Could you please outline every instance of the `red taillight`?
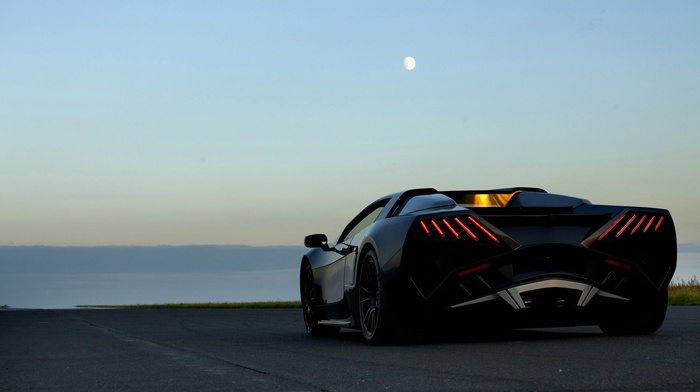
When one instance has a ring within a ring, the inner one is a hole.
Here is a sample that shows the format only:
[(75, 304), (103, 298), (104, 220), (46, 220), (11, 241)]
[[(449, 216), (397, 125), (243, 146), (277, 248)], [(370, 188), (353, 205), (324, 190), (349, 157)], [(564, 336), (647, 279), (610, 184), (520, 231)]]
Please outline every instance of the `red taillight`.
[(457, 239), (459, 239), (461, 238), (457, 232), (449, 223), (446, 219), (442, 219), (443, 222), (449, 229)]
[[(638, 214), (633, 214), (616, 233), (615, 238), (621, 237), (624, 233), (630, 233), (627, 235), (633, 235), (638, 231), (642, 231), (642, 233), (646, 233), (652, 227), (654, 227), (654, 231), (658, 230), (664, 218), (663, 216), (644, 215), (637, 221)], [(624, 214), (613, 223), (598, 237), (598, 240), (602, 240), (606, 235), (627, 218), (627, 214)], [(627, 231), (629, 227), (633, 227), (631, 231)]]
[(634, 234), (640, 226), (644, 221), (646, 219), (646, 215), (644, 215), (640, 221), (637, 224), (632, 231), (631, 234)]
[(612, 265), (628, 270), (632, 269), (631, 268), (631, 266), (623, 263), (607, 259), (606, 258), (605, 262)]
[(499, 242), (498, 238), (497, 238), (492, 234), (478, 222), (472, 217), (470, 216), (469, 215), (468, 219), (478, 227), (494, 241), (497, 242)]
[(655, 225), (655, 230), (658, 230), (664, 218), (665, 217), (660, 217), (658, 222), (656, 226)]
[(487, 263), (487, 264), (480, 265), (466, 270), (462, 271), (457, 275), (461, 277), (463, 276), (480, 270), (490, 267), (490, 264)]
[(445, 233), (449, 231), (453, 235), (455, 239), (462, 240), (460, 239), (465, 238), (463, 233), (465, 232), (475, 241), (479, 241), (479, 237), (476, 233), (480, 231), (497, 243), (500, 243), (499, 239), (484, 226), (472, 217), (470, 216), (464, 221), (459, 218), (445, 218), (437, 220), (432, 220), (420, 221), (421, 226), (426, 235), (430, 236), (432, 231), (437, 231), (443, 238), (447, 237)]
[(478, 238), (472, 231), (467, 228), (465, 224), (461, 222), (458, 218), (455, 218), (455, 221), (471, 236), (474, 240), (478, 241)]
[(444, 233), (440, 228), (437, 223), (433, 220), (431, 220), (431, 222), (441, 236), (444, 237)]
[(430, 236), (430, 232), (429, 230), (425, 224), (426, 223), (422, 221), (419, 223), (423, 226), (422, 227), (428, 236), (429, 234)]
[(623, 227), (617, 234), (616, 237), (619, 237), (627, 228), (635, 219), (637, 215), (636, 214), (632, 216), (632, 217)]
[(616, 221), (606, 230), (599, 236), (598, 240), (604, 239), (603, 238), (627, 215), (623, 215)]
[(645, 228), (643, 232), (646, 233), (649, 228), (653, 223), (656, 217), (652, 217), (651, 219)]

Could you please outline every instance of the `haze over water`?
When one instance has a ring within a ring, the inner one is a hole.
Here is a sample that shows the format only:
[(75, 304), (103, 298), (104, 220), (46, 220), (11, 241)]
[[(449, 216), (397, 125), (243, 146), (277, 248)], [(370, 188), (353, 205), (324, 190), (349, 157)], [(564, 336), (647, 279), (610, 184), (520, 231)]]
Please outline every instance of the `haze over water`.
[[(185, 303), (276, 301), (299, 300), (299, 262), (306, 249), (302, 247), (190, 246), (178, 247), (0, 247), (0, 304), (18, 308), (69, 308), (78, 305), (109, 305)], [(694, 276), (700, 276), (700, 252), (692, 247), (680, 246), (679, 263), (674, 280), (688, 280)]]
[(298, 268), (304, 248), (297, 247), (191, 246), (176, 247), (0, 247), (0, 304), (18, 308), (66, 308), (78, 305), (97, 305), (272, 301), (299, 299)]

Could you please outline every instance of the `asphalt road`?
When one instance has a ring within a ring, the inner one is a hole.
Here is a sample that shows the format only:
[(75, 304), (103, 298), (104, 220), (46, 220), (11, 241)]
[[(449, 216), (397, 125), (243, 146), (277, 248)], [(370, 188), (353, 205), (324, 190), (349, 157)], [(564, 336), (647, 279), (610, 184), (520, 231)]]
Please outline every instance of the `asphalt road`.
[(615, 337), (602, 335), (595, 327), (517, 331), (493, 336), (465, 336), (418, 341), (402, 345), (378, 347), (367, 346), (358, 332), (342, 332), (338, 338), (308, 338), (304, 331), (300, 310), (0, 310), (0, 390), (25, 391), (171, 390), (356, 391), (396, 390), (417, 391), (514, 391), (540, 390), (631, 391), (700, 391), (700, 307), (673, 307), (660, 331), (651, 336)]

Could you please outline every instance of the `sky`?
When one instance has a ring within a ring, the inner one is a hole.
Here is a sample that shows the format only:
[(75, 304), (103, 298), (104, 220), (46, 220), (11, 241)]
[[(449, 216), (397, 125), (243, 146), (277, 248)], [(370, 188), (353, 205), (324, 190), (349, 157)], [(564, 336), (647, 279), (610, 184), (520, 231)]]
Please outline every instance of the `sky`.
[[(0, 4), (0, 246), (187, 245), (191, 244), (300, 245), (308, 233), (327, 233), (333, 239), (358, 211), (381, 196), (410, 188), (431, 187), (444, 190), (532, 186), (601, 203), (668, 208), (674, 217), (679, 243), (700, 245), (700, 1), (500, 1), (388, 2), (197, 1), (4, 1)], [(415, 70), (404, 69), (403, 59), (409, 55), (417, 60)]]

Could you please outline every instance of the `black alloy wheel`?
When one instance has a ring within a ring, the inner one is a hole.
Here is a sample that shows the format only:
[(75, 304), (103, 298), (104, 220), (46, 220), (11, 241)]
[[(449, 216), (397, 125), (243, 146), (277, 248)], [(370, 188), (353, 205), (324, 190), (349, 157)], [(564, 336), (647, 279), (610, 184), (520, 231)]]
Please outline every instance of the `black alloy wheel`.
[(317, 315), (317, 303), (318, 299), (316, 286), (314, 281), (312, 268), (307, 262), (302, 265), (300, 276), (300, 291), (303, 313), (307, 334), (314, 337), (323, 336), (331, 336), (339, 333), (339, 327), (328, 326), (324, 325), (319, 325)]
[(386, 342), (389, 334), (388, 329), (388, 306), (384, 292), (384, 282), (377, 259), (376, 253), (371, 249), (364, 257), (359, 274), (359, 287), (358, 292), (360, 321), (364, 337), (367, 342), (373, 344), (377, 344)]

